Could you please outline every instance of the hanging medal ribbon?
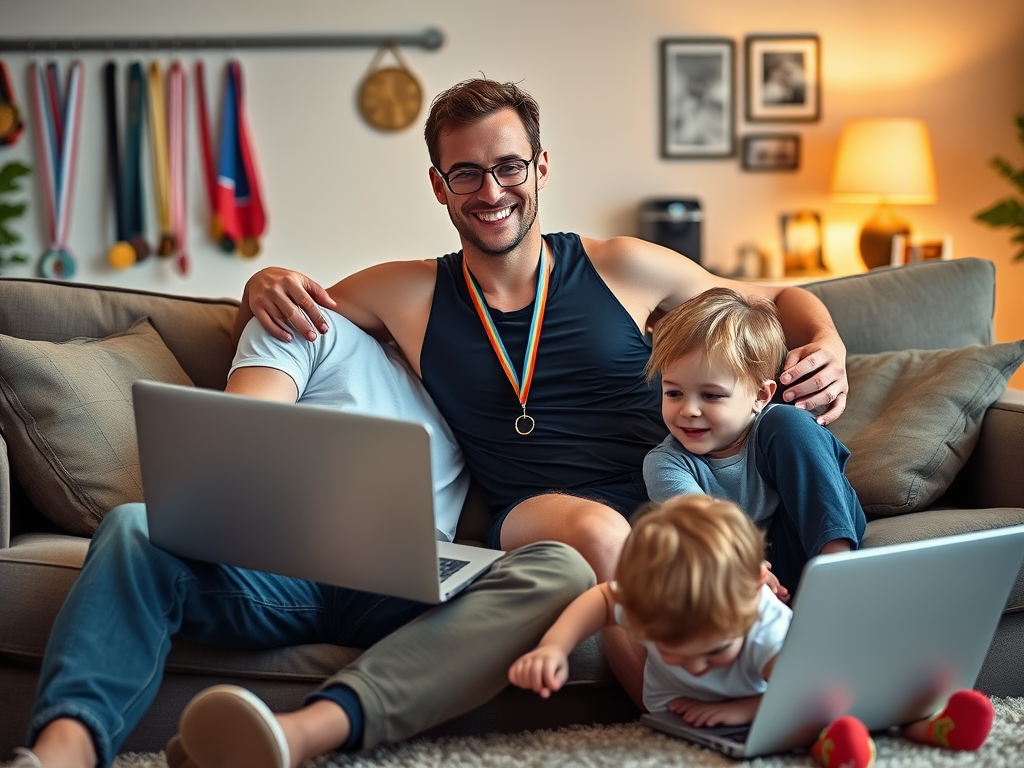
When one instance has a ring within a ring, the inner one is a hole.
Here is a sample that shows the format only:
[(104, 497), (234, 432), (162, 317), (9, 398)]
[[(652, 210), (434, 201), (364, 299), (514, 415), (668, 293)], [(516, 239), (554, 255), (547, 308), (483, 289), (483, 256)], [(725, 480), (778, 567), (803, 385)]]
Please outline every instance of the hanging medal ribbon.
[(123, 196), (123, 211), (125, 215), (125, 225), (129, 240), (138, 261), (144, 260), (150, 255), (151, 249), (145, 237), (145, 211), (143, 195), (141, 158), (143, 126), (143, 107), (146, 97), (144, 73), (140, 62), (133, 62), (129, 67), (125, 138)]
[(522, 413), (514, 422), (515, 431), (521, 435), (529, 435), (535, 429), (535, 419), (526, 413), (526, 406), (534, 372), (548, 293), (549, 277), (549, 257), (546, 255), (542, 239), (540, 258), (540, 265), (533, 311), (523, 366), (522, 379), (517, 376), (509, 355), (493, 322), (482, 293), (471, 274), (463, 255), (462, 270), (469, 293), (492, 347), (522, 407)]
[(218, 204), (218, 187), (217, 174), (213, 160), (205, 88), (205, 74), (203, 62), (199, 60), (196, 64), (195, 86), (202, 167), (210, 214), (209, 232), (212, 240), (219, 243), (223, 233), (220, 219), (217, 208)]
[(237, 245), (240, 255), (251, 257), (259, 252), (259, 237), (264, 230), (266, 221), (252, 150), (244, 115), (240, 64), (233, 60), (229, 65), (222, 113), (217, 188), (217, 207), (223, 232), (221, 240), (222, 249), (230, 253)]
[(186, 116), (186, 89), (185, 74), (178, 62), (173, 62), (168, 77), (169, 188), (169, 201), (171, 229), (177, 248), (176, 266), (182, 275), (186, 275), (189, 268), (189, 260), (187, 252), (187, 222), (186, 173), (187, 169), (185, 124)]
[(18, 141), (24, 130), (24, 124), (21, 118), (20, 112), (16, 104), (13, 87), (5, 64), (0, 60), (0, 147), (7, 146), (12, 146)]
[(149, 122), (153, 168), (153, 180), (156, 191), (156, 198), (160, 232), (157, 250), (158, 255), (165, 257), (173, 255), (176, 250), (176, 243), (171, 228), (167, 123), (162, 75), (160, 64), (155, 61), (150, 64), (148, 90)]
[[(76, 60), (70, 67), (66, 101), (61, 105), (51, 85), (51, 80), (38, 64), (33, 63), (30, 79), (35, 114), (37, 150), (49, 234), (51, 242), (49, 250), (42, 257), (39, 268), (43, 277), (69, 279), (75, 274), (75, 261), (68, 248), (67, 241), (71, 218), (71, 205), (80, 129), (83, 79), (83, 65)], [(57, 121), (62, 122), (61, 143), (57, 142)]]
[(246, 194), (238, 194), (239, 204), (239, 214), (242, 238), (239, 244), (239, 254), (249, 258), (255, 257), (260, 251), (259, 239), (265, 230), (266, 220), (259, 180), (244, 107), (242, 74), (240, 62), (236, 60), (231, 62), (230, 66), (234, 74), (237, 103), (238, 147), (246, 190)]
[(117, 111), (117, 64), (112, 61), (105, 64), (104, 75), (105, 113), (109, 172), (112, 192), (112, 204), (115, 220), (116, 242), (108, 251), (107, 258), (110, 265), (118, 270), (128, 268), (136, 262), (136, 253), (128, 241), (121, 161), (121, 153)]

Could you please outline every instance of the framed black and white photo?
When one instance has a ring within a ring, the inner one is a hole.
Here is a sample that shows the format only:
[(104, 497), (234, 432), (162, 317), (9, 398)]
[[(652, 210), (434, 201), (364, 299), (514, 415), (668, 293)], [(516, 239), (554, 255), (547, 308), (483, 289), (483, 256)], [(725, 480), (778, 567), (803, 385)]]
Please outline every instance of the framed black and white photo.
[(734, 111), (735, 54), (733, 40), (724, 38), (679, 38), (661, 40), (662, 65), (661, 156), (667, 158), (704, 158), (729, 157), (735, 154), (734, 129)]
[(817, 121), (821, 118), (820, 89), (820, 41), (817, 35), (751, 35), (746, 38), (746, 119), (753, 122), (788, 121)]
[(800, 161), (800, 135), (793, 133), (767, 133), (765, 134), (751, 134), (743, 137), (741, 153), (742, 169), (750, 171), (794, 171), (799, 169)]

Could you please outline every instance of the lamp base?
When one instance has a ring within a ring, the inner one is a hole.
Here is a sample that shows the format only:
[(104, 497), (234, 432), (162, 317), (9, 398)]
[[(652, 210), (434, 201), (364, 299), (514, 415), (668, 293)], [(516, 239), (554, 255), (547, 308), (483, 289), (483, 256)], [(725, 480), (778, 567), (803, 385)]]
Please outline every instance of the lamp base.
[(882, 204), (871, 219), (865, 223), (860, 234), (859, 245), (861, 257), (868, 269), (872, 269), (891, 265), (892, 241), (893, 237), (898, 234), (909, 235), (910, 231), (909, 224), (898, 217), (890, 205)]

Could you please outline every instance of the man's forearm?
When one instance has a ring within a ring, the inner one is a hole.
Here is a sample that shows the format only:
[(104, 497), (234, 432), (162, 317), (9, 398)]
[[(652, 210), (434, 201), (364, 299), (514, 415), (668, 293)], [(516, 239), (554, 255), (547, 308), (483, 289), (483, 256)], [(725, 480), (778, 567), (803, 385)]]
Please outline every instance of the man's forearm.
[(829, 311), (821, 301), (811, 293), (799, 287), (787, 287), (780, 291), (775, 300), (781, 322), (786, 335), (787, 344), (790, 349), (803, 346), (812, 342), (825, 340), (841, 342), (840, 338)]

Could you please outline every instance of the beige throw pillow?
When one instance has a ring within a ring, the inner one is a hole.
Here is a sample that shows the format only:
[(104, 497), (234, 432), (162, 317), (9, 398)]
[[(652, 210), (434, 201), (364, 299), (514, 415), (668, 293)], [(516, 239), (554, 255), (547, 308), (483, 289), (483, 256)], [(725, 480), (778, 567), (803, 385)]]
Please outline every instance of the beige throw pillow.
[(130, 386), (136, 379), (150, 379), (187, 386), (192, 384), (147, 317), (142, 319), (123, 332), (100, 339), (82, 338), (59, 343), (27, 340), (0, 335), (0, 428), (8, 445), (13, 472), (38, 510), (68, 533), (91, 536), (104, 516), (114, 505), (143, 499)]
[(865, 355), (850, 355), (846, 361), (851, 390), (845, 413), (828, 428), (852, 453), (845, 472), (868, 515), (889, 516), (923, 509), (943, 494), (974, 449), (986, 409), (1001, 396), (1011, 375), (1024, 362), (1024, 340), (987, 346), (970, 346), (958, 349), (930, 351), (913, 350)]

